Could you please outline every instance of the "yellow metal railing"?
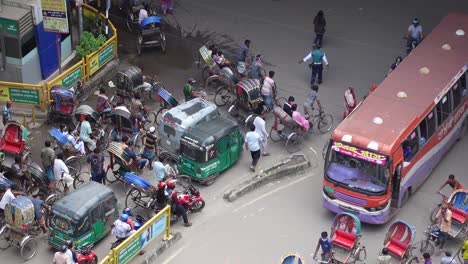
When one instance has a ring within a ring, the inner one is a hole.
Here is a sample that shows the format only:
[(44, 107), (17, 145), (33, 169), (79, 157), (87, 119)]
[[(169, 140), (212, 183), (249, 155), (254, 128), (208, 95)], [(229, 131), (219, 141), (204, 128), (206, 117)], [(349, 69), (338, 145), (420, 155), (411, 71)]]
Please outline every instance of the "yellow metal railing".
[(86, 60), (82, 59), (80, 61), (54, 78), (45, 84), (46, 85), (47, 97), (48, 102), (49, 102), (51, 101), (50, 96), (50, 90), (53, 86), (60, 85), (64, 86), (68, 88), (73, 87), (78, 81), (87, 79), (86, 78), (85, 65), (85, 61)]
[(42, 109), (45, 110), (45, 105), (46, 97), (44, 93), (43, 85), (22, 83), (8, 82), (0, 81), (0, 102), (4, 102), (10, 100), (15, 103), (37, 106), (41, 106)]
[(156, 238), (160, 237), (161, 234), (164, 234), (164, 239), (167, 240), (173, 239), (170, 233), (170, 228), (171, 208), (168, 204), (166, 207), (148, 221), (133, 234), (124, 241), (118, 246), (110, 251), (107, 256), (99, 264), (126, 264), (131, 260), (145, 247)]

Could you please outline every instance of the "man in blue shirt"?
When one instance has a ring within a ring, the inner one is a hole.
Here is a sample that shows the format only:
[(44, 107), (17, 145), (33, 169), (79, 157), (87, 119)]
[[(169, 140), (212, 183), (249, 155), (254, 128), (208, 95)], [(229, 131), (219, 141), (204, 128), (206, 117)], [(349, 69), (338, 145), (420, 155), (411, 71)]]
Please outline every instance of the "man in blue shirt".
[(319, 238), (315, 252), (313, 258), (316, 259), (316, 256), (319, 249), (320, 247), (322, 250), (322, 255), (321, 253), (322, 259), (322, 261), (329, 262), (331, 258), (331, 254), (333, 247), (331, 240), (328, 237), (328, 233), (325, 231), (321, 233), (321, 238)]
[(249, 76), (252, 79), (256, 79), (261, 81), (266, 76), (263, 76), (263, 58), (260, 54), (256, 56), (256, 61), (252, 64)]
[(3, 107), (2, 112), (2, 117), (3, 117), (2, 121), (4, 126), (10, 121), (11, 121), (11, 114), (10, 109), (12, 105), (12, 101), (10, 100), (9, 99)]
[(162, 163), (163, 159), (160, 155), (157, 160), (153, 164), (153, 172), (156, 182), (157, 183), (162, 182), (166, 175), (166, 172), (164, 164)]
[(312, 59), (312, 63), (310, 65), (312, 69), (312, 71), (310, 83), (311, 87), (313, 87), (315, 83), (316, 78), (318, 77), (318, 84), (321, 84), (322, 82), (323, 63), (325, 63), (328, 68), (329, 64), (327, 58), (325, 54), (321, 49), (320, 51), (320, 45), (314, 45), (314, 46), (313, 50), (302, 60), (298, 62), (300, 63), (305, 62), (309, 60), (310, 59)]

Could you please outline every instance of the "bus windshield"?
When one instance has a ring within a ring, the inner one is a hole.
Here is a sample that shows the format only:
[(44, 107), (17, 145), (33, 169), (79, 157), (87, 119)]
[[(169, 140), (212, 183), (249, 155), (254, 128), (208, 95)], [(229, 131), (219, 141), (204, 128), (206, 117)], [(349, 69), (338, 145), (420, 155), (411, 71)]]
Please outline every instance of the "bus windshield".
[(346, 145), (339, 142), (334, 142), (329, 151), (326, 169), (326, 178), (333, 183), (343, 186), (346, 188), (358, 191), (367, 194), (380, 195), (386, 192), (387, 187), (389, 180), (389, 173), (386, 167), (386, 158), (384, 155), (373, 153), (369, 151), (352, 146)]

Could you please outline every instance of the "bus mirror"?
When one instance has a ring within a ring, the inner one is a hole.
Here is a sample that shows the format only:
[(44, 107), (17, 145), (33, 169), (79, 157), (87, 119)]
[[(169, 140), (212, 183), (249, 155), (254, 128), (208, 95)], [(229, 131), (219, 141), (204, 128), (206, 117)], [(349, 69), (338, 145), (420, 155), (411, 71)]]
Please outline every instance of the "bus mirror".
[(327, 141), (324, 145), (323, 149), (322, 150), (322, 155), (323, 159), (325, 159), (327, 148), (328, 150), (329, 141)]

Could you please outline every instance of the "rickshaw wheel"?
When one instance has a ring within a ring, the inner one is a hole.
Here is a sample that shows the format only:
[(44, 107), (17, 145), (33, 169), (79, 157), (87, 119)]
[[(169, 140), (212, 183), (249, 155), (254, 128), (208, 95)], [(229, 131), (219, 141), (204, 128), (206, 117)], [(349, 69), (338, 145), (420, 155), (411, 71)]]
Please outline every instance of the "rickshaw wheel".
[(32, 161), (31, 153), (27, 152), (25, 152), (22, 159), (23, 160), (23, 164), (27, 167), (28, 167), (32, 164), (33, 160)]
[(130, 13), (127, 17), (126, 25), (129, 31), (129, 32), (133, 32), (133, 14)]
[(155, 126), (157, 115), (158, 114), (154, 111), (151, 111), (149, 114), (148, 112), (147, 121), (144, 126), (144, 128), (147, 132), (153, 126)]
[(115, 171), (111, 171), (111, 173), (107, 173), (106, 176), (106, 181), (110, 183), (111, 184), (117, 181), (118, 181), (118, 176), (114, 175), (119, 173), (118, 171), (114, 172)]
[(331, 130), (333, 123), (333, 117), (329, 114), (325, 114), (318, 119), (317, 122), (318, 129), (322, 134), (327, 132)]
[(138, 132), (133, 138), (132, 142), (133, 144), (133, 151), (138, 154), (139, 153), (141, 153), (142, 149), (142, 142), (140, 136), (140, 135)]
[(244, 123), (244, 127), (245, 131), (250, 131), (250, 127), (253, 123), (255, 119), (258, 115), (254, 114), (252, 114), (248, 116)]
[(365, 248), (360, 248), (357, 253), (354, 257), (355, 257), (355, 262), (358, 263), (365, 263), (366, 257), (367, 257), (367, 253)]
[(69, 169), (70, 174), (72, 177), (76, 177), (81, 171), (81, 166), (82, 168), (81, 162), (79, 157), (75, 156), (71, 156), (65, 160), (65, 164)]
[(294, 132), (290, 134), (286, 142), (286, 148), (289, 153), (294, 153), (299, 151), (302, 148), (303, 136), (298, 134)]
[(166, 41), (165, 34), (163, 33), (160, 34), (161, 49), (163, 54), (165, 54), (167, 50), (166, 49)]
[(49, 205), (47, 206), (51, 206), (60, 198), (61, 198), (62, 195), (54, 194), (52, 194), (48, 196), (45, 200), (45, 204)]
[[(182, 187), (184, 191), (185, 190), (189, 188), (188, 187), (192, 185), (192, 182), (190, 176), (184, 175), (178, 175), (174, 178), (177, 180), (177, 185)], [(177, 189), (177, 186), (176, 187)]]
[(284, 132), (284, 125), (282, 123), (278, 122), (277, 127), (275, 130), (274, 127), (271, 128), (270, 133), (270, 138), (272, 142), (279, 142), (282, 138), (280, 132), (281, 134), (283, 130)]
[(434, 222), (436, 214), (437, 214), (440, 208), (440, 205), (439, 205), (435, 207), (432, 211), (430, 215), (430, 221), (433, 222)]
[(214, 101), (217, 106), (223, 106), (230, 102), (231, 95), (229, 90), (226, 85), (221, 85), (217, 90), (214, 97)]
[(137, 47), (136, 45), (137, 51), (138, 56), (140, 56), (142, 51), (142, 37), (140, 33), (138, 36), (137, 43)]
[(89, 173), (87, 172), (82, 172), (78, 174), (74, 177), (73, 186), (73, 188), (76, 189), (80, 186), (85, 182), (85, 179), (89, 179)]
[(207, 79), (211, 76), (212, 76), (212, 72), (211, 74), (209, 67), (206, 65), (205, 65), (201, 73), (202, 78), (205, 83)]
[(168, 109), (164, 108), (160, 108), (156, 114), (155, 119), (156, 124), (159, 126), (161, 123), (161, 119), (164, 113), (168, 111)]
[[(134, 201), (139, 201), (144, 202), (140, 200), (143, 198), (142, 197), (142, 195), (140, 191), (135, 188), (131, 187), (127, 192), (127, 193), (125, 201), (125, 207), (130, 208), (135, 208), (139, 205)], [(133, 203), (133, 206), (131, 206), (130, 201)]]
[(193, 206), (191, 210), (193, 212), (200, 212), (205, 206), (205, 202), (206, 201), (202, 200), (200, 201), (193, 205)]
[(11, 245), (11, 243), (9, 241), (9, 237), (11, 234), (11, 233), (10, 229), (5, 226), (0, 229), (4, 232), (0, 233), (0, 249), (4, 250), (9, 248)]
[(152, 88), (149, 92), (149, 96), (151, 100), (156, 101), (158, 100), (158, 92), (160, 88), (164, 87), (163, 83), (161, 82), (155, 82), (152, 84)]
[(212, 75), (207, 78), (205, 82), (205, 88), (208, 89), (215, 89), (220, 86), (222, 85), (222, 83), (217, 75)]
[(32, 258), (36, 253), (38, 245), (37, 240), (34, 238), (28, 238), (23, 244), (20, 249), (20, 253), (24, 260), (28, 260)]
[(54, 121), (52, 109), (52, 105), (49, 105), (47, 111), (47, 123), (50, 124)]

